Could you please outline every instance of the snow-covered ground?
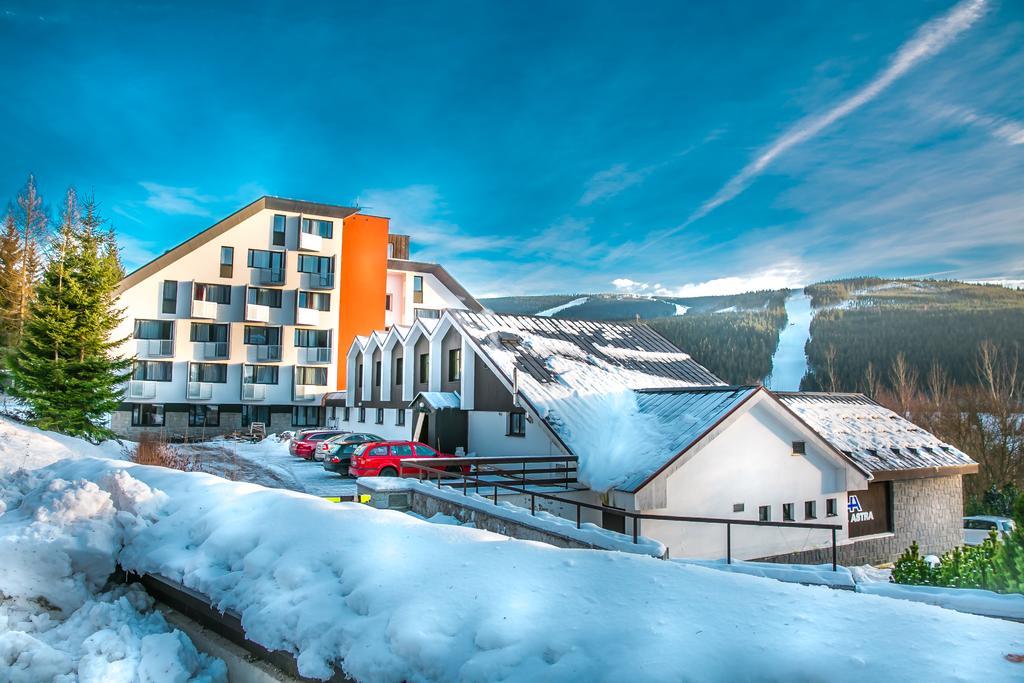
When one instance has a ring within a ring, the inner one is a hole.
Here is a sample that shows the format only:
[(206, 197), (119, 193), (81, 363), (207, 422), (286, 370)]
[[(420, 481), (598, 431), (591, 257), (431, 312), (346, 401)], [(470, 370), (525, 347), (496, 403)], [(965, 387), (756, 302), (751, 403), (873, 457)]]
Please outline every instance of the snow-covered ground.
[(65, 458), (89, 456), (96, 457), (123, 458), (134, 445), (128, 442), (107, 441), (95, 446), (83, 440), (51, 432), (42, 431), (7, 418), (0, 416), (0, 475), (23, 468), (30, 469), (41, 467)]
[(539, 317), (550, 317), (564, 310), (584, 304), (588, 301), (589, 297), (580, 297), (564, 304), (547, 309), (536, 313), (535, 315)]
[[(239, 612), (248, 636), (266, 647), (294, 652), (303, 674), (326, 678), (339, 663), (350, 676), (362, 681), (545, 680), (831, 680), (1013, 680), (1024, 672), (1005, 655), (1024, 652), (1024, 629), (1018, 624), (961, 614), (928, 605), (795, 584), (613, 552), (559, 549), (464, 527), (423, 522), (405, 514), (354, 504), (332, 504), (307, 495), (189, 473), (107, 460), (66, 460), (30, 475), (4, 479), (5, 499), (22, 524), (42, 511), (62, 532), (60, 540), (74, 548), (91, 536), (121, 532), (122, 544), (112, 555), (129, 569), (160, 574), (208, 595), (219, 607)], [(94, 502), (92, 510), (83, 503), (66, 523), (57, 506), (40, 504), (53, 489)], [(75, 567), (76, 555), (65, 551), (68, 566)], [(89, 524), (92, 534), (73, 531)]]
[(787, 326), (780, 334), (778, 345), (772, 359), (772, 371), (765, 383), (768, 388), (778, 391), (799, 391), (801, 381), (808, 369), (805, 346), (810, 336), (810, 326), (813, 315), (810, 297), (801, 291), (792, 293), (787, 299), (785, 305), (788, 320)]

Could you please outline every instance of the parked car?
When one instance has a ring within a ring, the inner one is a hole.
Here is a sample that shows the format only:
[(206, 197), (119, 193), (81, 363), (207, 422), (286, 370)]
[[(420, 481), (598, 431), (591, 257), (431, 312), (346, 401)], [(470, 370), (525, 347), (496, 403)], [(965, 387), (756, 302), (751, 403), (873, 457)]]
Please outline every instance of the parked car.
[(315, 447), (323, 440), (328, 437), (346, 433), (342, 430), (311, 429), (298, 431), (291, 440), (289, 446), (289, 453), (294, 456), (301, 457), (307, 460), (311, 460), (315, 451)]
[(353, 443), (357, 444), (372, 441), (385, 441), (386, 439), (377, 435), (364, 433), (344, 433), (332, 435), (319, 442), (314, 451), (313, 458), (318, 461), (324, 461), (325, 457), (335, 443)]
[(969, 516), (963, 518), (964, 526), (964, 545), (975, 546), (980, 545), (988, 538), (991, 531), (995, 530), (1000, 541), (1006, 537), (1015, 527), (1015, 521), (1009, 518), (996, 516)]
[[(442, 453), (420, 442), (404, 441), (380, 441), (364, 443), (354, 449), (348, 474), (354, 477), (373, 476), (387, 476), (412, 475), (419, 471), (413, 468), (402, 467), (400, 463), (401, 459), (418, 458), (451, 458), (456, 456)], [(469, 467), (448, 466), (447, 470), (469, 472)]]
[(343, 476), (349, 476), (349, 470), (352, 456), (357, 448), (368, 441), (357, 441), (343, 442), (337, 441), (331, 443), (328, 450), (323, 459), (323, 466), (325, 470), (337, 473)]

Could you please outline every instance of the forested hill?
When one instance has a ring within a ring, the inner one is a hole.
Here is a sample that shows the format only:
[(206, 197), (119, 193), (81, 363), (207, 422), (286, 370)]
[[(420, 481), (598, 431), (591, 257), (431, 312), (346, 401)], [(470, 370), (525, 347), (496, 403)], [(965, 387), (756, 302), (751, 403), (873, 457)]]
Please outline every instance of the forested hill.
[(983, 342), (991, 342), (1009, 361), (1018, 363), (1024, 370), (1024, 292), (995, 285), (981, 285), (952, 281), (856, 278), (818, 283), (805, 288), (817, 310), (811, 326), (811, 337), (807, 350), (811, 370), (801, 388), (855, 391), (872, 391), (868, 385), (875, 381), (889, 387), (893, 386), (893, 365), (901, 352), (918, 386), (923, 389), (932, 367), (940, 367), (953, 383), (972, 386), (978, 382), (979, 349)]
[(634, 320), (638, 315), (642, 320), (687, 314), (763, 310), (781, 304), (785, 297), (785, 290), (751, 292), (734, 295), (698, 297), (662, 297), (604, 293), (594, 294), (582, 293), (551, 295), (499, 297), (479, 300), (483, 305), (496, 313), (522, 315), (550, 315), (561, 318), (600, 320)]

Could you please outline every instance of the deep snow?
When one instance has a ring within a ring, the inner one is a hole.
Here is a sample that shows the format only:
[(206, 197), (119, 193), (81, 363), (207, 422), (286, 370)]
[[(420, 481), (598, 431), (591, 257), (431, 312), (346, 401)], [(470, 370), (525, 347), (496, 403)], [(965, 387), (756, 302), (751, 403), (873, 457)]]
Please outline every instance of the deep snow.
[[(817, 587), (807, 587), (614, 552), (561, 549), (472, 529), (424, 522), (404, 514), (356, 504), (332, 504), (307, 495), (229, 481), (205, 474), (180, 472), (105, 460), (67, 460), (7, 484), (27, 506), (58, 479), (70, 491), (109, 492), (111, 503), (125, 513), (124, 546), (116, 556), (129, 569), (158, 573), (211, 596), (218, 608), (237, 610), (249, 637), (265, 646), (296, 652), (302, 673), (323, 678), (341, 661), (348, 674), (362, 681), (551, 680), (892, 680), (1007, 680), (1024, 675), (1024, 668), (1005, 659), (1006, 654), (1024, 652), (1024, 629), (1020, 625), (957, 613), (932, 606)], [(115, 522), (109, 515), (97, 514), (92, 523), (99, 529)]]
[(576, 298), (566, 303), (536, 313), (535, 315), (539, 317), (550, 317), (564, 310), (584, 304), (590, 299), (586, 296), (584, 297)]

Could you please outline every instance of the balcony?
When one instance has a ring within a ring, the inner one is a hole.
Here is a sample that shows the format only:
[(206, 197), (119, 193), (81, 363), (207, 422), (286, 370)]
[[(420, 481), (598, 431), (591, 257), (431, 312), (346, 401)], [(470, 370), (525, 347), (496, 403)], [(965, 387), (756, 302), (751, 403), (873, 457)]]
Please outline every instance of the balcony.
[(300, 401), (311, 401), (320, 397), (325, 391), (325, 387), (321, 386), (305, 385), (295, 385), (293, 389), (293, 400)]
[(298, 246), (299, 250), (308, 251), (321, 251), (323, 244), (323, 238), (320, 236), (315, 234), (304, 232), (300, 232)]
[(217, 316), (217, 302), (213, 301), (197, 300), (192, 301), (191, 317), (196, 318), (215, 319)]
[(241, 386), (241, 400), (246, 401), (262, 401), (266, 399), (267, 389), (267, 385), (261, 384), (243, 383)]
[(282, 357), (282, 347), (279, 345), (254, 345), (255, 352), (254, 354), (256, 362), (265, 362), (269, 361), (273, 362), (280, 361)]
[(248, 322), (258, 322), (267, 323), (270, 319), (270, 308), (269, 306), (247, 303), (245, 310), (245, 320)]
[(328, 347), (311, 347), (303, 349), (303, 362), (308, 363), (331, 363), (332, 349)]
[(295, 321), (295, 325), (315, 326), (319, 324), (320, 318), (320, 311), (316, 309), (298, 307), (296, 310)]
[(275, 285), (283, 285), (285, 282), (285, 270), (282, 268), (252, 268), (252, 284), (260, 286)]
[(198, 342), (198, 357), (205, 360), (223, 360), (228, 358), (229, 354), (228, 342)]
[(332, 289), (334, 286), (334, 272), (318, 272), (316, 273), (304, 273), (305, 279), (303, 289), (318, 290)]
[(208, 400), (212, 398), (213, 385), (211, 383), (190, 381), (187, 385), (186, 396), (188, 400)]
[(134, 399), (154, 399), (156, 396), (156, 382), (152, 381), (134, 380), (129, 380), (125, 398)]
[(141, 357), (155, 358), (156, 357), (172, 357), (174, 354), (174, 344), (173, 339), (139, 339), (137, 346), (137, 355)]

